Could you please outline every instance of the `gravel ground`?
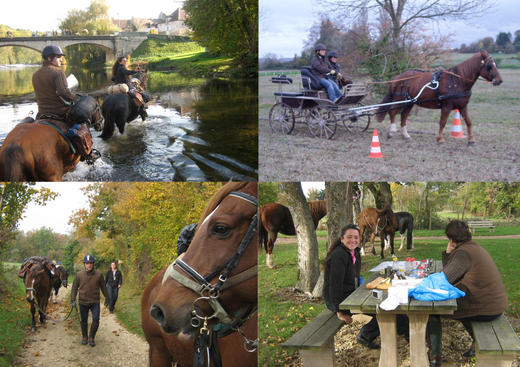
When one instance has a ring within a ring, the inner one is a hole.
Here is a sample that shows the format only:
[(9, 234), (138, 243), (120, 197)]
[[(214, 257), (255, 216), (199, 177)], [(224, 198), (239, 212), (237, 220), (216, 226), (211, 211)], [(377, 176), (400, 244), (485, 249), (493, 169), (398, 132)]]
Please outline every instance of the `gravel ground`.
[[(264, 181), (434, 181), (520, 181), (520, 70), (501, 70), (504, 83), (497, 88), (479, 80), (474, 87), (469, 109), (473, 122), (476, 146), (467, 146), (467, 139), (449, 138), (453, 116), (450, 116), (444, 132), (446, 143), (439, 145), (435, 140), (441, 111), (418, 108), (411, 112), (408, 121), (408, 131), (413, 139), (407, 141), (398, 135), (388, 139), (387, 134), (390, 125), (388, 115), (382, 124), (373, 119), (368, 130), (363, 133), (359, 127), (348, 132), (341, 124), (332, 140), (311, 138), (305, 124), (298, 124), (290, 135), (273, 134), (269, 126), (268, 114), (273, 101), (273, 91), (277, 88), (272, 86), (267, 76), (260, 77), (259, 88), (259, 180)], [(383, 158), (375, 159), (369, 157), (374, 127), (378, 130)], [(292, 91), (298, 90), (300, 84), (299, 77), (291, 75), (296, 82), (288, 88)], [(378, 103), (378, 98), (367, 96), (365, 104)]]

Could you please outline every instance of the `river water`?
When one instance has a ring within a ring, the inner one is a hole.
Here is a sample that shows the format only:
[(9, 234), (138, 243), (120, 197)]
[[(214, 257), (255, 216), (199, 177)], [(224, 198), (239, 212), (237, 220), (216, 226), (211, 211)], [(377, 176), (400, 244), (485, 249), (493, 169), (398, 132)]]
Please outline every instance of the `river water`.
[[(257, 82), (249, 80), (187, 79), (172, 73), (149, 72), (148, 92), (153, 96), (147, 110), (149, 117), (143, 122), (140, 117), (126, 125), (124, 133), (115, 132), (113, 137), (105, 141), (99, 138), (100, 132), (91, 131), (94, 139), (94, 146), (103, 156), (91, 166), (81, 162), (74, 171), (64, 175), (64, 181), (153, 181), (192, 180), (199, 181), (256, 180), (258, 163)], [(31, 78), (37, 67), (0, 68), (0, 146), (13, 126), (32, 112), (34, 117), (37, 111)], [(73, 73), (80, 83), (75, 92), (98, 94), (111, 83), (108, 70), (91, 70), (84, 68), (71, 68), (65, 71), (66, 75)]]

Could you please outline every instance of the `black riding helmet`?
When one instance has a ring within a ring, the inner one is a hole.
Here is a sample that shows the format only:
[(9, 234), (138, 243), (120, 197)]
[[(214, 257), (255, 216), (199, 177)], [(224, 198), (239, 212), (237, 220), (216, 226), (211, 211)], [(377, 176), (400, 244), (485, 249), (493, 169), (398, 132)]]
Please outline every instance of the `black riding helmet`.
[(330, 59), (332, 57), (338, 58), (338, 55), (336, 51), (331, 50), (331, 52), (330, 50), (327, 54), (327, 57)]
[(317, 52), (321, 50), (325, 50), (327, 49), (325, 45), (323, 43), (319, 43), (315, 45), (315, 52)]
[(42, 58), (45, 59), (50, 56), (55, 55), (65, 56), (60, 47), (55, 45), (47, 45), (49, 46), (45, 46), (42, 52)]
[(95, 262), (94, 259), (93, 255), (89, 254), (88, 254), (84, 256), (83, 263), (93, 263)]

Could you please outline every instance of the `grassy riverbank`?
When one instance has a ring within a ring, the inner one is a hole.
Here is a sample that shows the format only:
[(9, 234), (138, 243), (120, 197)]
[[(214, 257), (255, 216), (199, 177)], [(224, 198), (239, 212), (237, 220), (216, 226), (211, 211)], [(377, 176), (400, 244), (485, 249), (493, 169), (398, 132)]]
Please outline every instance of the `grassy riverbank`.
[(194, 77), (229, 77), (232, 75), (231, 58), (216, 56), (206, 53), (204, 48), (195, 42), (186, 37), (176, 37), (171, 39), (166, 39), (150, 38), (144, 41), (132, 54), (132, 62), (145, 63), (150, 70), (155, 71), (170, 71), (179, 73), (185, 76)]
[(0, 263), (0, 367), (8, 366), (12, 366), (16, 355), (21, 347), (24, 336), (24, 330), (31, 324), (29, 308), (25, 298), (23, 281), (15, 275), (20, 264), (13, 264)]
[[(265, 264), (265, 252), (259, 252), (259, 289), (258, 293), (259, 311), (259, 333), (260, 343), (259, 366), (291, 365), (297, 359), (297, 352), (281, 348), (280, 344), (286, 340), (325, 308), (322, 300), (312, 300), (300, 293), (295, 292), (293, 288), (297, 280), (297, 243), (284, 243), (275, 246), (274, 255), (275, 269), (268, 269)], [(505, 285), (509, 303), (509, 307), (506, 313), (510, 320), (514, 320), (520, 316), (520, 281), (516, 274), (516, 260), (520, 254), (520, 239), (480, 239), (476, 241), (487, 250), (494, 260), (500, 272)], [(412, 252), (404, 250), (396, 254), (401, 258), (412, 256), (418, 259), (428, 258), (441, 259), (441, 253), (446, 247), (446, 240), (414, 240), (415, 248)], [(363, 257), (362, 266), (362, 276), (367, 277), (371, 274), (367, 271), (381, 262), (380, 258), (370, 255)], [(325, 257), (325, 241), (319, 241), (320, 262)], [(434, 232), (421, 231), (423, 236), (437, 234)], [(390, 259), (387, 251), (386, 260)]]

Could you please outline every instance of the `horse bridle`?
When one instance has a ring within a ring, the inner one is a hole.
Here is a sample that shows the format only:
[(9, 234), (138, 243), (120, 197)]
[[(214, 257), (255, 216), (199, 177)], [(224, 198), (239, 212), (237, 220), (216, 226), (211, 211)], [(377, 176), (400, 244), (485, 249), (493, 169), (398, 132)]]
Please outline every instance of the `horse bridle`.
[(479, 76), (482, 71), (485, 67), (488, 74), (491, 79), (491, 81), (495, 80), (495, 79), (497, 75), (496, 73), (492, 74), (490, 73), (492, 69), (492, 66), (489, 64), (492, 62), (496, 64), (492, 56), (488, 56), (483, 60), (481, 62), (481, 66), (479, 72)]
[(93, 126), (100, 125), (103, 120), (103, 116), (101, 112), (101, 110), (99, 104), (96, 104), (96, 108), (92, 114), (91, 117), (93, 117), (94, 116), (96, 112), (98, 112), (100, 117), (98, 117), (100, 118), (93, 123), (92, 123), (90, 119), (88, 119), (88, 123)]
[[(238, 331), (244, 339), (244, 349), (249, 352), (254, 352), (257, 347), (258, 340), (251, 340), (246, 337), (240, 329), (241, 325), (256, 312), (256, 307), (243, 316), (239, 317), (229, 315), (219, 300), (220, 292), (237, 285), (257, 275), (257, 265), (253, 266), (235, 275), (229, 277), (230, 273), (238, 264), (242, 256), (248, 247), (257, 230), (257, 224), (258, 220), (256, 212), (251, 220), (247, 231), (241, 241), (235, 253), (222, 265), (206, 277), (203, 276), (192, 267), (180, 258), (176, 259), (168, 268), (164, 275), (162, 284), (170, 277), (185, 287), (192, 290), (201, 296), (193, 302), (191, 326), (195, 328), (200, 328), (201, 333), (208, 333), (207, 324), (208, 320), (212, 319), (216, 319), (223, 324), (229, 324), (233, 330)], [(258, 206), (257, 198), (242, 192), (234, 191), (228, 194), (228, 196), (239, 198), (252, 204)], [(212, 308), (213, 314), (209, 316), (200, 315), (195, 307), (199, 301), (206, 301)], [(218, 281), (214, 284), (208, 283), (218, 275)], [(189, 277), (177, 270), (176, 267), (182, 269)]]

